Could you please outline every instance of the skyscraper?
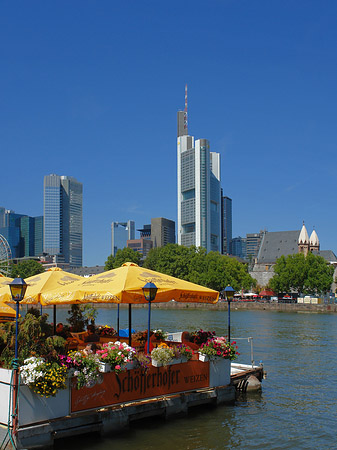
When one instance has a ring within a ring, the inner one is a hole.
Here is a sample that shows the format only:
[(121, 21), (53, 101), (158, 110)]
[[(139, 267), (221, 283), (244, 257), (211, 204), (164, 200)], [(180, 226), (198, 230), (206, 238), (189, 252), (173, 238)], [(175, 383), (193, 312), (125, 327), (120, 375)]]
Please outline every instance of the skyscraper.
[(209, 140), (199, 139), (194, 142), (194, 137), (188, 135), (187, 124), (187, 88), (185, 94), (185, 111), (178, 111), (177, 161), (178, 207), (177, 239), (179, 245), (203, 247), (208, 251), (221, 251), (221, 205), (220, 182), (220, 153), (210, 152)]
[(82, 267), (82, 183), (78, 182), (75, 178), (52, 174), (44, 177), (44, 236), (43, 243), (44, 252), (51, 255), (55, 255), (58, 261), (68, 263), (74, 267)]
[(221, 219), (222, 241), (222, 245), (221, 254), (231, 254), (231, 248), (230, 244), (232, 239), (232, 200), (228, 197), (223, 195), (222, 188), (221, 191)]
[(126, 222), (112, 222), (111, 226), (112, 246), (112, 255), (115, 256), (118, 250), (127, 247), (127, 240), (135, 240), (135, 222), (130, 220)]
[(171, 220), (162, 217), (160, 218), (151, 218), (151, 238), (154, 247), (162, 247), (170, 243), (175, 243), (175, 222)]
[(3, 207), (0, 207), (0, 234), (6, 238), (11, 249), (12, 257), (15, 258), (20, 258), (32, 256), (39, 256), (42, 252), (42, 242), (43, 238), (42, 225), (42, 216), (36, 217), (32, 217), (21, 214), (17, 214), (11, 210), (7, 210)]

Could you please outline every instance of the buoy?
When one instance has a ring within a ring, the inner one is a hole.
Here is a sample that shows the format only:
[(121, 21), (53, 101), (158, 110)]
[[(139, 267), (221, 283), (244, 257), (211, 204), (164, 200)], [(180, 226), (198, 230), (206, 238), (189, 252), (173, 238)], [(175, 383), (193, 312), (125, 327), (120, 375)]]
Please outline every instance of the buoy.
[(246, 381), (247, 385), (246, 386), (246, 391), (253, 391), (260, 390), (261, 388), (261, 382), (253, 375), (251, 375)]

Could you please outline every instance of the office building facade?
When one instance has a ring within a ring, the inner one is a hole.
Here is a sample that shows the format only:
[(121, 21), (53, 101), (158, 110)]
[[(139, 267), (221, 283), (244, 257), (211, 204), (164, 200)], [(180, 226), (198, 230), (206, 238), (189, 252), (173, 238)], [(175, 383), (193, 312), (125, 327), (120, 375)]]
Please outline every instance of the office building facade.
[(221, 241), (222, 245), (221, 254), (231, 254), (232, 227), (232, 199), (226, 196), (223, 196), (223, 193), (221, 189), (221, 223), (222, 237)]
[(164, 218), (151, 218), (151, 238), (154, 247), (162, 247), (170, 243), (175, 243), (175, 222), (171, 220)]
[(247, 258), (249, 259), (253, 259), (257, 257), (263, 235), (263, 231), (259, 232), (261, 233), (252, 233), (246, 234), (246, 247)]
[(22, 214), (18, 214), (11, 210), (8, 210), (3, 207), (0, 207), (0, 234), (5, 237), (11, 249), (11, 254), (14, 259), (26, 257), (37, 257), (42, 253), (43, 231), (43, 216), (36, 217), (32, 217)]
[(115, 256), (118, 250), (127, 247), (127, 241), (135, 239), (135, 222), (130, 220), (126, 222), (112, 222), (111, 226), (112, 246), (112, 255)]
[(82, 184), (72, 177), (52, 174), (44, 177), (44, 219), (43, 230), (44, 228), (43, 248), (44, 252), (56, 256), (58, 262), (68, 263), (72, 267), (82, 267), (82, 245), (83, 240), (82, 221), (82, 208), (83, 188)]
[(246, 242), (246, 238), (244, 238), (240, 236), (231, 239), (231, 253), (232, 255), (242, 259), (246, 259), (247, 257)]
[(177, 186), (178, 196), (177, 227), (177, 240), (179, 245), (202, 247), (209, 251), (221, 251), (221, 202), (220, 179), (220, 154), (210, 151), (209, 141), (205, 139), (194, 140), (194, 136), (188, 136), (185, 116), (186, 112), (178, 111), (177, 163)]

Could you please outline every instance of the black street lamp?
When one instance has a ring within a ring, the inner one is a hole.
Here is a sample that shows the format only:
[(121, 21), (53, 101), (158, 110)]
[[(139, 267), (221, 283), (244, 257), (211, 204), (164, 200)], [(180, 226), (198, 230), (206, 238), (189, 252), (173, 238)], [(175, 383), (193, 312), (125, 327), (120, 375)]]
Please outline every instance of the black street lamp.
[(230, 344), (230, 304), (233, 299), (235, 290), (229, 285), (224, 289), (224, 290), (226, 298), (228, 305), (228, 341)]
[(144, 296), (146, 300), (147, 300), (149, 305), (148, 314), (148, 330), (147, 349), (147, 353), (150, 353), (149, 348), (150, 350), (150, 328), (151, 308), (151, 302), (154, 301), (158, 289), (154, 283), (150, 282), (149, 282), (142, 288), (143, 290)]
[(19, 371), (18, 354), (18, 329), (19, 307), (19, 303), (23, 300), (27, 287), (26, 282), (21, 278), (15, 278), (9, 285), (11, 293), (12, 298), (16, 303), (16, 321), (15, 344), (15, 357), (12, 363), (14, 371), (13, 390), (13, 430), (15, 435), (17, 427), (18, 418), (17, 413), (17, 406), (18, 400), (17, 396), (18, 392), (18, 375)]

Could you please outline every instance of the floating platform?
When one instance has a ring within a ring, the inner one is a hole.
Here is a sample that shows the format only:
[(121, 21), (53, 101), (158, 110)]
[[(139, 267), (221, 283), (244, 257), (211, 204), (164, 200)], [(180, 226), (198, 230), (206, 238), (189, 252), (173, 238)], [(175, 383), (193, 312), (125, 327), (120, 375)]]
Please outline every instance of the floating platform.
[[(188, 414), (189, 410), (194, 407), (209, 404), (215, 405), (224, 404), (230, 404), (235, 401), (236, 391), (246, 392), (249, 388), (251, 377), (261, 382), (264, 375), (263, 366), (256, 366), (231, 363), (231, 373), (229, 385), (206, 387), (189, 391), (160, 395), (155, 397), (136, 400), (103, 407), (97, 407), (76, 412), (72, 411), (63, 417), (53, 418), (43, 421), (39, 416), (35, 419), (40, 421), (19, 426), (15, 440), (16, 449), (35, 449), (52, 448), (56, 440), (94, 432), (103, 435), (119, 432), (125, 429), (133, 422), (141, 419), (159, 416), (165, 419)], [(7, 449), (14, 450), (15, 448), (10, 441), (6, 425), (0, 425), (0, 445), (4, 440), (4, 444), (1, 450)], [(26, 408), (22, 400), (22, 409)], [(27, 393), (31, 391), (26, 387)], [(65, 390), (60, 395), (65, 395)], [(28, 398), (30, 403), (33, 398)], [(160, 371), (166, 370), (162, 368)], [(52, 401), (55, 399), (47, 399)]]

